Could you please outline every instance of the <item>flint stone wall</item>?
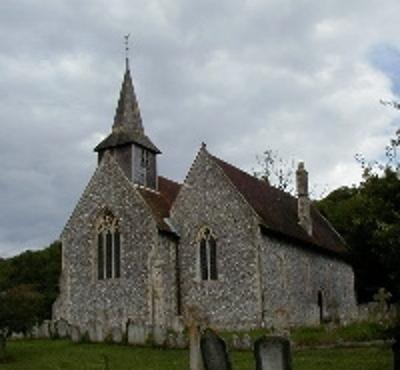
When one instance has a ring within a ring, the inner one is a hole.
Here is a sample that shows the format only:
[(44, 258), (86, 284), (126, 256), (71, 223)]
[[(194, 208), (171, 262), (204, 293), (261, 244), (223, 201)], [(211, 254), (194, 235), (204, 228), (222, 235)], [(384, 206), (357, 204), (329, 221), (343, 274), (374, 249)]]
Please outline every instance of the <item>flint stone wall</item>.
[[(148, 320), (150, 316), (149, 302), (150, 298), (149, 275), (149, 265), (152, 250), (156, 249), (158, 242), (158, 231), (149, 209), (131, 183), (124, 175), (112, 158), (105, 155), (100, 166), (96, 170), (65, 227), (61, 237), (62, 241), (62, 280), (61, 293), (54, 307), (54, 319), (64, 318), (72, 325), (80, 327), (86, 327), (90, 321), (99, 320), (111, 327), (122, 325), (130, 319), (135, 320)], [(120, 222), (121, 244), (121, 278), (97, 280), (96, 237), (96, 223), (103, 209), (110, 210)]]
[(318, 304), (318, 292), (321, 291), (323, 296), (323, 314), (326, 319), (339, 321), (345, 323), (357, 319), (357, 309), (354, 286), (354, 274), (350, 265), (338, 259), (313, 252), (307, 249), (264, 235), (260, 235), (260, 260), (262, 268), (261, 273), (263, 290), (262, 295), (264, 310), (264, 321), (266, 326), (274, 326), (277, 322), (284, 326), (315, 325), (320, 323), (320, 310)]
[[(256, 273), (257, 269), (257, 256), (254, 236), (258, 229), (258, 224), (254, 214), (232, 186), (222, 171), (203, 149), (201, 150), (195, 160), (171, 211), (171, 218), (181, 238), (179, 246), (181, 277), (181, 290), (183, 307), (195, 307), (205, 315), (208, 324), (214, 328), (232, 329), (256, 327), (260, 323), (261, 315), (261, 306), (258, 292), (259, 284), (259, 279)], [(217, 259), (218, 281), (204, 281), (200, 279), (199, 262), (199, 234), (204, 227), (209, 228), (215, 237), (217, 245)]]

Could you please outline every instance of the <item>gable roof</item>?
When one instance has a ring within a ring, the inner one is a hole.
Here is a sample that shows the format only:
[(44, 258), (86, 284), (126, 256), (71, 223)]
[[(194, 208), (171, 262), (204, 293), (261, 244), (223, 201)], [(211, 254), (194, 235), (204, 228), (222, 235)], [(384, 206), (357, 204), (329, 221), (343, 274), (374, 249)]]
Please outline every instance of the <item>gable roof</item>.
[(151, 190), (147, 188), (141, 187), (137, 187), (137, 189), (140, 193), (150, 208), (155, 219), (158, 227), (160, 231), (170, 233), (175, 233), (170, 224), (165, 221), (169, 218), (171, 207), (179, 191), (181, 184), (180, 184), (161, 176), (158, 176), (158, 191)]
[(247, 202), (261, 218), (261, 223), (262, 229), (275, 235), (297, 240), (309, 246), (315, 247), (319, 252), (329, 252), (337, 254), (343, 254), (346, 250), (344, 241), (331, 225), (319, 212), (315, 206), (311, 205), (312, 231), (311, 237), (298, 223), (297, 208), (297, 198), (285, 192), (270, 185), (265, 181), (258, 179), (210, 154), (210, 156), (223, 171)]

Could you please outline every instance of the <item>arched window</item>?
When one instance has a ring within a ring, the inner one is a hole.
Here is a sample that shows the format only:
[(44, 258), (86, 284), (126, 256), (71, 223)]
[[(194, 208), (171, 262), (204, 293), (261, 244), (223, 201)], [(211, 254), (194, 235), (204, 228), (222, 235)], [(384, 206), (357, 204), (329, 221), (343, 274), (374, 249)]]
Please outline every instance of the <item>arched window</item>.
[(202, 231), (200, 237), (199, 254), (200, 274), (201, 280), (218, 280), (217, 257), (217, 247), (215, 238), (212, 234), (208, 228), (207, 228)]
[(119, 224), (118, 219), (113, 216), (111, 212), (107, 211), (101, 217), (98, 223), (97, 232), (97, 276), (99, 280), (105, 279), (118, 278), (120, 277), (120, 266), (121, 250), (120, 241)]

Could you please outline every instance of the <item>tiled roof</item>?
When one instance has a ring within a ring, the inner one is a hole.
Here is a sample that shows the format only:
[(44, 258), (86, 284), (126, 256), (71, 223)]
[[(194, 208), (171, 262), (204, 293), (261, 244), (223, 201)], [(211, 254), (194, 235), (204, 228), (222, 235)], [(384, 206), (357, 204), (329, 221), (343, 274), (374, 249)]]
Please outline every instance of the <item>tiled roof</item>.
[(152, 211), (157, 223), (158, 227), (160, 231), (169, 232), (174, 232), (169, 224), (164, 220), (169, 218), (169, 213), (172, 205), (180, 189), (181, 185), (162, 176), (158, 176), (158, 181), (159, 191), (156, 191), (141, 187), (138, 187), (138, 190)]
[(264, 181), (256, 178), (223, 161), (216, 157), (211, 156), (252, 208), (260, 216), (263, 229), (277, 235), (286, 237), (300, 241), (323, 252), (325, 251), (342, 254), (347, 249), (342, 239), (329, 223), (319, 212), (313, 205), (311, 205), (312, 227), (312, 234), (310, 237), (307, 233), (298, 223), (297, 210), (297, 199), (289, 194), (270, 185)]

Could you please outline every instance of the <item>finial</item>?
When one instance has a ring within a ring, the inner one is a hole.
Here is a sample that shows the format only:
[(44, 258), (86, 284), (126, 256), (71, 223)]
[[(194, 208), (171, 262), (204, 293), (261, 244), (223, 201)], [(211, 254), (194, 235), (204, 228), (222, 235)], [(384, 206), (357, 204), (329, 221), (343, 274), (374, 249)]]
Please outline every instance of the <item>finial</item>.
[(201, 146), (202, 149), (206, 149), (206, 144), (207, 143), (203, 142), (202, 141)]
[(125, 46), (125, 53), (126, 69), (128, 72), (129, 68), (129, 41), (130, 33), (126, 35), (124, 35), (125, 42), (124, 40)]

